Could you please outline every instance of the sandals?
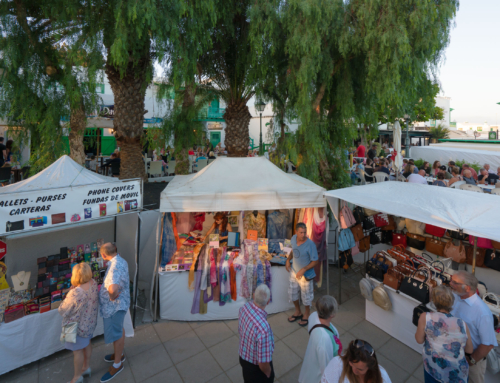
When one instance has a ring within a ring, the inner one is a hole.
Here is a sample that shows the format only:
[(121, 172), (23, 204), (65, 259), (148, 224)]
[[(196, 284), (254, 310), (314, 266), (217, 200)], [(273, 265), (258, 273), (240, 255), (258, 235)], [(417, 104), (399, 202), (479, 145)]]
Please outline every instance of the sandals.
[(294, 319), (292, 320), (291, 321), (289, 317), (288, 320), (288, 322), (291, 323), (296, 322), (294, 321), (301, 320), (303, 317), (303, 315), (295, 316), (293, 315), (290, 317)]
[(297, 323), (300, 325), (298, 326), (304, 327), (308, 326), (308, 319), (303, 319), (302, 321), (306, 323), (300, 324), (302, 323)]

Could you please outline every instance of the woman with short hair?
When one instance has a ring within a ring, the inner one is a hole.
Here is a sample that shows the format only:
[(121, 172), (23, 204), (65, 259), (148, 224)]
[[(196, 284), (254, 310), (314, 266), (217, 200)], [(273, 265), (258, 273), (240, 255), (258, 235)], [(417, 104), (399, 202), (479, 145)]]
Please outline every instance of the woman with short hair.
[(76, 343), (65, 342), (66, 349), (73, 351), (74, 357), (74, 376), (70, 383), (79, 383), (83, 382), (83, 376), (91, 376), (90, 360), (92, 349), (90, 341), (92, 337), (97, 324), (98, 307), (99, 307), (97, 283), (92, 278), (92, 272), (90, 266), (86, 263), (82, 262), (73, 267), (71, 281), (72, 287), (58, 309), (59, 314), (63, 317), (62, 324), (63, 326), (76, 321), (78, 324)]
[(468, 381), (469, 366), (464, 353), (473, 353), (473, 346), (469, 330), (466, 324), (462, 319), (454, 317), (450, 314), (454, 303), (454, 296), (450, 288), (443, 285), (433, 288), (431, 295), (431, 300), (437, 311), (424, 313), (420, 316), (415, 337), (417, 343), (424, 344), (422, 351), (425, 383), (438, 383)]
[(334, 357), (326, 368), (321, 379), (321, 383), (391, 383), (389, 376), (384, 368), (379, 365), (374, 349), (368, 342), (358, 339), (350, 342), (345, 354), (341, 356)]
[(317, 311), (310, 315), (308, 319), (309, 323), (308, 327), (310, 336), (299, 377), (299, 383), (317, 383), (319, 382), (328, 363), (336, 356), (340, 354), (342, 350), (338, 330), (329, 322), (336, 316), (338, 309), (338, 304), (335, 298), (328, 295), (326, 295), (319, 298), (315, 305)]
[(432, 184), (432, 185), (437, 186), (443, 187), (447, 187), (447, 186), (444, 180), (445, 178), (444, 174), (442, 173), (438, 173), (436, 178), (437, 178)]

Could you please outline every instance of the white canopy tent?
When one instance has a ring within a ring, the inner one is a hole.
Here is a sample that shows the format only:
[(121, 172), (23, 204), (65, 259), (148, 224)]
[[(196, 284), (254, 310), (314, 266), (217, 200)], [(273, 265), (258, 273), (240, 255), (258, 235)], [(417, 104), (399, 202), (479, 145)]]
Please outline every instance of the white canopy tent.
[(183, 176), (175, 176), (173, 180), (161, 194), (160, 212), (200, 212), (284, 209), (319, 207), (325, 207), (326, 203), (323, 193), (325, 189), (298, 175), (285, 173), (264, 157), (254, 158), (219, 158), (199, 172), (194, 174)]
[(491, 164), (491, 170), (496, 170), (500, 165), (500, 152), (485, 149), (483, 150), (477, 149), (477, 145), (472, 149), (468, 149), (465, 147), (452, 147), (439, 144), (435, 145), (420, 147), (411, 147), (411, 156), (415, 159), (423, 159), (432, 163), (437, 160), (441, 162), (442, 165), (446, 164), (450, 161), (466, 161), (466, 163), (476, 163), (482, 166), (486, 163)]

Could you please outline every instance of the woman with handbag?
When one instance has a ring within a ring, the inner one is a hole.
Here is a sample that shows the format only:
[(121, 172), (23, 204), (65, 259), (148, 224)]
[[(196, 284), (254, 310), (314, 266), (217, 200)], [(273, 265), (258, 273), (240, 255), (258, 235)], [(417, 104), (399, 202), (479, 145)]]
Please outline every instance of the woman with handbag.
[(66, 297), (58, 309), (59, 313), (63, 318), (62, 323), (63, 329), (61, 338), (66, 340), (65, 346), (67, 350), (72, 350), (74, 355), (74, 376), (70, 383), (82, 383), (84, 376), (91, 376), (90, 360), (92, 348), (90, 341), (96, 327), (99, 303), (97, 283), (92, 278), (92, 272), (90, 266), (86, 263), (81, 262), (73, 267), (71, 280), (72, 286)]
[(423, 358), (425, 383), (429, 383), (459, 381), (468, 382), (469, 366), (464, 353), (472, 353), (473, 346), (469, 330), (466, 324), (462, 319), (454, 317), (450, 314), (454, 301), (454, 296), (450, 288), (441, 285), (432, 289), (431, 300), (435, 305), (437, 312), (428, 312), (420, 316), (415, 337), (417, 343), (424, 344), (422, 354)]

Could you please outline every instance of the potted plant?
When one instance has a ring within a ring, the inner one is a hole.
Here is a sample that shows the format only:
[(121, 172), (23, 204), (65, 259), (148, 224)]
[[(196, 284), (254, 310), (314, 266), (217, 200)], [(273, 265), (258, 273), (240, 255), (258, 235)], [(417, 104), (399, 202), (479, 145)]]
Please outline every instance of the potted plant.
[(437, 143), (439, 139), (445, 139), (449, 138), (449, 133), (450, 133), (449, 129), (445, 128), (442, 124), (438, 124), (436, 127), (432, 127), (429, 131), (431, 135), (431, 143)]

